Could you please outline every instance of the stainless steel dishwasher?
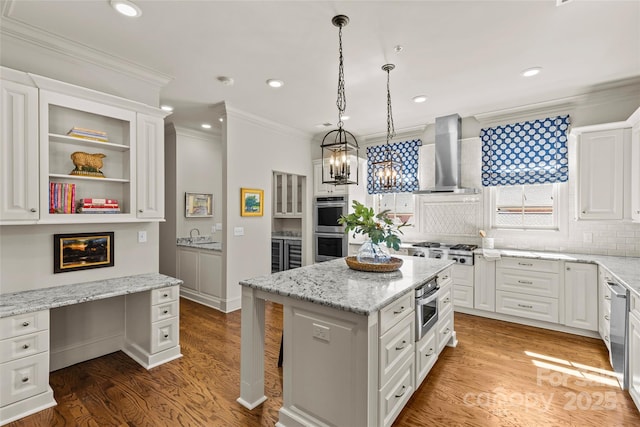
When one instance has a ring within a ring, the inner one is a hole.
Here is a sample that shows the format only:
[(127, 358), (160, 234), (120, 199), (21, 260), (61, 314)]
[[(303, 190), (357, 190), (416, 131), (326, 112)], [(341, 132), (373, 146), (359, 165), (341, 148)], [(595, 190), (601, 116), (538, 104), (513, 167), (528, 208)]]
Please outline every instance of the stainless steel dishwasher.
[(617, 283), (608, 281), (607, 284), (611, 292), (610, 340), (611, 348), (610, 358), (611, 364), (621, 385), (624, 390), (628, 389), (629, 382), (628, 367), (628, 348), (627, 350), (628, 337), (629, 290)]

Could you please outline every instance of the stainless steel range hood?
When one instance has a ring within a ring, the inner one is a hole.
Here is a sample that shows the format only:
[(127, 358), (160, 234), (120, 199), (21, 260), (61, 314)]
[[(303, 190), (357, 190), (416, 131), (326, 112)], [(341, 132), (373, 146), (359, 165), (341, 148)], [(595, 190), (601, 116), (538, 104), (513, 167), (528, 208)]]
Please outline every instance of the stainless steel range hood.
[(435, 123), (436, 127), (435, 144), (435, 187), (415, 191), (414, 194), (444, 194), (448, 193), (459, 194), (474, 194), (478, 193), (478, 189), (460, 187), (461, 164), (460, 157), (461, 119), (458, 114), (450, 115), (436, 118)]

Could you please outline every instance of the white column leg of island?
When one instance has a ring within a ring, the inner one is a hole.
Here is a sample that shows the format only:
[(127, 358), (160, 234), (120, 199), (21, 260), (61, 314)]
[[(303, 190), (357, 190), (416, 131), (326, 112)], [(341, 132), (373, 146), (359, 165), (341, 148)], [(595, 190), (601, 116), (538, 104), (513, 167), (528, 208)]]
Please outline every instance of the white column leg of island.
[(251, 411), (267, 399), (264, 393), (264, 348), (265, 326), (265, 299), (258, 298), (254, 289), (247, 287), (242, 287), (241, 333), (241, 373), (240, 396), (236, 401)]

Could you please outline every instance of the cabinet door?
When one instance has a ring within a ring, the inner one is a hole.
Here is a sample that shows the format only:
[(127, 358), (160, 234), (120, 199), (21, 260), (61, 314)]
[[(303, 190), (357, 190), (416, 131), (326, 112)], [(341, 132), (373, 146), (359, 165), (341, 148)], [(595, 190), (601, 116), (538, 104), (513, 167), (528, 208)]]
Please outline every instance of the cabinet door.
[(322, 183), (322, 163), (319, 161), (314, 162), (314, 193), (316, 196), (321, 195), (319, 196), (330, 194), (330, 186)]
[(623, 174), (624, 152), (623, 129), (617, 129), (608, 131), (590, 132), (581, 135), (578, 145), (579, 160), (578, 173), (578, 219), (623, 219)]
[(631, 136), (632, 146), (631, 173), (631, 189), (632, 195), (631, 199), (632, 205), (632, 220), (635, 222), (640, 222), (640, 123), (638, 123), (633, 127)]
[(565, 265), (565, 325), (594, 331), (598, 331), (598, 283), (597, 266), (592, 264), (566, 262)]
[(39, 199), (38, 180), (39, 173), (38, 150), (38, 93), (36, 88), (2, 80), (0, 98), (1, 102), (0, 133), (0, 175), (2, 183), (0, 199), (0, 221), (38, 220), (39, 216)]
[(205, 294), (218, 298), (222, 298), (222, 292), (221, 273), (222, 267), (221, 256), (210, 252), (201, 251), (199, 255), (199, 291)]
[(163, 119), (142, 114), (137, 114), (136, 164), (137, 168), (136, 178), (137, 182), (137, 217), (141, 219), (164, 219), (164, 123)]
[(285, 179), (286, 175), (282, 173), (274, 173), (273, 177), (274, 185), (273, 191), (274, 195), (273, 213), (275, 217), (276, 216), (285, 215), (285, 206), (286, 192)]
[(640, 409), (640, 319), (633, 312), (629, 317), (629, 392), (638, 408)]
[(495, 310), (495, 261), (487, 261), (482, 255), (476, 255), (474, 262), (474, 308), (494, 312)]
[(198, 254), (197, 250), (178, 249), (178, 257), (177, 274), (178, 278), (184, 281), (182, 286), (189, 289), (198, 291)]

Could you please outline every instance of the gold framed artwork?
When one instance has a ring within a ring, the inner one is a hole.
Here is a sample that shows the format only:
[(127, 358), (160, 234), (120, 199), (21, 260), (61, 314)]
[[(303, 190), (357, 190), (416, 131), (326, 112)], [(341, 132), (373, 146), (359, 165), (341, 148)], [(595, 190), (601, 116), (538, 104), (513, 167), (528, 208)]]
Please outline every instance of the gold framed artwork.
[(72, 271), (114, 266), (114, 232), (99, 232), (92, 233), (54, 234), (54, 273), (60, 273)]
[(241, 216), (263, 216), (264, 195), (264, 191), (260, 189), (241, 188)]
[(185, 192), (185, 217), (213, 217), (213, 194), (205, 193), (199, 193)]

